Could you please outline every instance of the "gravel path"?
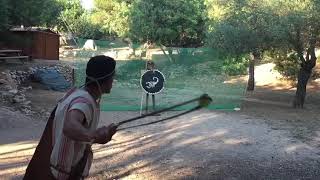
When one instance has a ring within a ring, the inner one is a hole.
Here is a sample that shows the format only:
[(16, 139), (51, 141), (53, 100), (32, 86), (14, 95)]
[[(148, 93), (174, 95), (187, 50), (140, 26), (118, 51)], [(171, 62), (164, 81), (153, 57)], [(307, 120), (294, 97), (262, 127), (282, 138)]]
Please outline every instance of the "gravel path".
[[(95, 158), (91, 171), (90, 179), (233, 179), (320, 179), (320, 153), (319, 149), (320, 139), (320, 131), (315, 133), (311, 141), (303, 142), (293, 137), (289, 131), (275, 128), (267, 124), (262, 120), (240, 113), (232, 113), (216, 112), (203, 110), (167, 122), (118, 132), (110, 143), (106, 145), (94, 145)], [(21, 179), (27, 164), (30, 159), (45, 124), (41, 122), (25, 124), (21, 126), (2, 128), (0, 132), (0, 179)], [(109, 112), (101, 114), (101, 126), (116, 119), (121, 120), (137, 115), (137, 112)], [(161, 118), (156, 116), (141, 121), (146, 121)], [(173, 112), (161, 116), (169, 116)], [(26, 119), (21, 121), (31, 121)]]

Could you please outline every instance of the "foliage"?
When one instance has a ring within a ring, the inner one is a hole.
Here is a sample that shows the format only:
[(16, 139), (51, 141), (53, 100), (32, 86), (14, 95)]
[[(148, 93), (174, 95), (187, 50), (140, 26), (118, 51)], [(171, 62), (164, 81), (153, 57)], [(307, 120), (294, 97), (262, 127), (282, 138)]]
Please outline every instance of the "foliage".
[[(211, 14), (209, 24), (209, 28), (207, 36), (207, 42), (211, 47), (219, 49), (226, 53), (235, 55), (235, 56), (256, 51), (262, 52), (278, 44), (278, 37), (281, 33), (280, 28), (277, 24), (278, 20), (277, 16), (274, 16), (270, 8), (260, 1), (250, 0), (244, 0), (240, 1), (236, 0), (228, 1), (216, 1), (212, 0), (209, 2), (215, 2), (215, 6), (211, 6), (208, 13)], [(220, 13), (211, 13), (209, 12), (221, 8)], [(222, 15), (222, 17), (218, 17), (218, 15)]]
[(112, 35), (120, 37), (125, 37), (128, 35), (129, 27), (128, 23), (129, 15), (129, 10), (131, 6), (131, 1), (127, 1), (107, 0), (95, 0), (95, 7), (94, 11), (92, 15), (92, 19), (94, 24), (99, 24), (102, 26), (101, 28), (104, 33), (108, 35)]
[(84, 13), (76, 20), (77, 24), (74, 25), (75, 32), (74, 30), (75, 36), (88, 39), (100, 39), (104, 37), (104, 34), (101, 29), (101, 26), (97, 24), (92, 23), (90, 14)]
[(320, 28), (320, 24), (318, 20), (320, 16), (320, 0), (311, 0), (301, 1), (297, 0), (293, 1), (287, 0), (274, 0), (272, 8), (276, 15), (280, 17), (279, 20), (279, 24), (283, 32), (283, 35), (279, 41), (281, 45), (275, 51), (274, 56), (274, 61), (276, 65), (276, 69), (283, 75), (291, 79), (297, 79), (297, 76), (300, 69), (302, 67), (306, 64), (310, 63), (308, 68), (312, 69), (315, 63), (309, 62), (306, 55), (315, 50), (315, 44), (319, 43)]
[(29, 1), (21, 0), (15, 0), (13, 1), (7, 1), (8, 3), (8, 16), (11, 25), (37, 26), (49, 26), (51, 27), (57, 23), (56, 19), (59, 15), (60, 9), (59, 2), (55, 0), (27, 0)]
[(63, 9), (59, 17), (59, 29), (60, 31), (69, 32), (71, 31), (75, 36), (83, 38), (92, 39), (99, 39), (104, 37), (104, 34), (102, 30), (101, 31), (101, 26), (92, 22), (93, 20), (91, 12), (86, 11), (81, 5), (81, 4), (80, 0), (59, 0), (63, 8)]
[(134, 79), (131, 77), (135, 77), (136, 78), (141, 76), (140, 72), (143, 67), (145, 67), (145, 61), (139, 60), (131, 60), (124, 63), (125, 62), (121, 62), (120, 61), (121, 65), (116, 65), (120, 67), (117, 70), (117, 75), (116, 79), (119, 81), (130, 81), (130, 79)]
[(81, 17), (85, 12), (81, 5), (80, 0), (59, 0), (60, 3), (63, 8), (63, 9), (60, 14), (59, 19), (59, 30), (62, 31), (68, 32), (70, 30), (74, 32), (78, 31), (77, 30), (76, 26), (78, 26)]
[(274, 58), (275, 67), (275, 71), (276, 70), (282, 75), (287, 78), (292, 80), (296, 80), (300, 67), (299, 63), (299, 59), (297, 55), (297, 53), (289, 53), (285, 51), (280, 51), (276, 52), (273, 52), (270, 56)]
[(7, 27), (9, 23), (9, 21), (8, 14), (9, 14), (8, 10), (9, 6), (8, 4), (8, 0), (0, 0), (0, 5), (1, 3), (0, 10), (0, 17), (1, 21), (0, 26), (0, 31), (5, 30)]
[(148, 41), (167, 46), (175, 46), (184, 47), (197, 46), (201, 45), (204, 37), (206, 16), (206, 8), (203, 0), (178, 0), (174, 1), (168, 0), (138, 0), (133, 2), (130, 14), (129, 24), (130, 36), (133, 40), (140, 42), (144, 42)]
[(249, 57), (247, 56), (239, 56), (237, 57), (226, 57), (226, 59), (222, 67), (223, 72), (228, 75), (231, 76), (243, 75), (247, 74), (247, 68), (249, 61)]

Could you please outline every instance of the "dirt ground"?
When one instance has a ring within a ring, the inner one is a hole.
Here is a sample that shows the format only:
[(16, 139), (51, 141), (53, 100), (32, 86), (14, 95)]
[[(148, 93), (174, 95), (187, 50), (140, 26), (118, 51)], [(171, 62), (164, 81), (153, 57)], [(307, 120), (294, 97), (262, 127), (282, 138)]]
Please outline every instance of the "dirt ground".
[[(103, 145), (94, 145), (94, 162), (91, 169), (89, 179), (226, 179), (230, 180), (251, 179), (320, 179), (320, 82), (312, 82), (309, 87), (306, 102), (306, 108), (302, 110), (291, 109), (291, 102), (295, 91), (285, 83), (278, 81), (267, 82), (262, 78), (257, 78), (257, 89), (252, 93), (247, 93), (240, 112), (228, 112), (203, 110), (186, 115), (167, 122), (118, 132), (110, 143)], [(45, 119), (28, 117), (7, 107), (0, 107), (0, 123), (6, 122), (7, 126), (0, 126), (0, 179), (21, 179), (45, 125)], [(53, 92), (35, 88), (26, 95), (32, 100), (32, 106), (39, 109), (43, 108), (52, 109), (62, 93)], [(102, 112), (100, 126), (138, 115), (138, 112)], [(159, 116), (147, 118), (141, 122), (168, 116), (174, 112), (170, 112)]]

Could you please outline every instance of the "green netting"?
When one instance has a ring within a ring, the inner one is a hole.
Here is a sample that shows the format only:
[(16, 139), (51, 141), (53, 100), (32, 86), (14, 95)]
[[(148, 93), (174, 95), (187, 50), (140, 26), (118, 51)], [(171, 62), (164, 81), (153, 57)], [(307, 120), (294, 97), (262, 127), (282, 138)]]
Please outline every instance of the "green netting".
[[(101, 103), (102, 110), (107, 111), (126, 111), (130, 110), (135, 111), (140, 109), (141, 102), (143, 102), (143, 109), (144, 109), (146, 97), (140, 86), (140, 81), (141, 73), (145, 68), (146, 59), (152, 59), (159, 70), (164, 74), (166, 79), (165, 88), (161, 93), (156, 95), (156, 109), (168, 107), (173, 105), (199, 96), (204, 93), (208, 94), (213, 98), (213, 102), (208, 109), (214, 109), (233, 110), (241, 107), (241, 100), (245, 91), (246, 83), (237, 76), (228, 76), (223, 71), (224, 60), (219, 58), (216, 52), (209, 48), (170, 48), (170, 50), (165, 50), (167, 54), (172, 50), (171, 60), (165, 55), (161, 49), (155, 47), (146, 53), (141, 49), (139, 49), (140, 45), (133, 46), (138, 48), (133, 52), (122, 44), (113, 44), (110, 48), (110, 42), (104, 42), (99, 42), (103, 46), (100, 46), (96, 43), (99, 48), (95, 51), (73, 50), (69, 59), (73, 59), (76, 67), (75, 74), (76, 85), (80, 86), (84, 84), (86, 63), (90, 57), (102, 54), (112, 56), (117, 60), (117, 65), (115, 81), (111, 94), (103, 96)], [(176, 109), (183, 110), (189, 109), (194, 106), (193, 104)], [(149, 102), (150, 110), (152, 103), (150, 97)]]

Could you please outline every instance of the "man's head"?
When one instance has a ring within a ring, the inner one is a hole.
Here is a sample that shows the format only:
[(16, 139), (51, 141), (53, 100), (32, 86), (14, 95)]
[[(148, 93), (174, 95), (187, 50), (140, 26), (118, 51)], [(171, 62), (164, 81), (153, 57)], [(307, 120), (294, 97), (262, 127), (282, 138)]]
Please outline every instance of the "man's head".
[(86, 73), (86, 87), (96, 87), (100, 89), (101, 93), (110, 93), (112, 87), (113, 79), (115, 72), (116, 62), (113, 58), (102, 55), (98, 56), (96, 56), (91, 58), (87, 64)]
[(148, 62), (147, 60), (147, 70), (151, 70), (155, 69), (155, 65), (154, 62), (149, 60)]

